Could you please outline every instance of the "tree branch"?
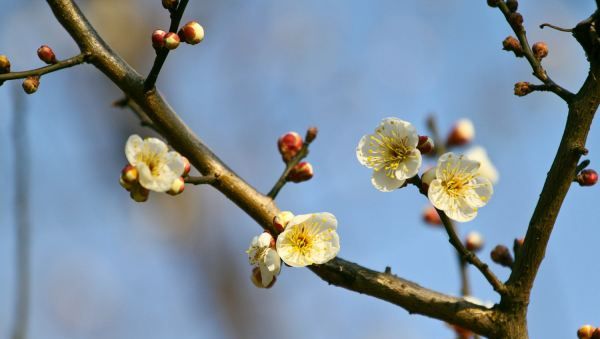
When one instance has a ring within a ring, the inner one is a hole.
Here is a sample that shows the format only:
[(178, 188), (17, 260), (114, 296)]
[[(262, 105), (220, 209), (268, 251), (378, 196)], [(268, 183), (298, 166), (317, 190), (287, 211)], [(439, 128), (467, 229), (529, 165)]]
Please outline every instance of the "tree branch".
[[(272, 229), (272, 220), (279, 210), (272, 199), (259, 193), (231, 170), (186, 126), (156, 90), (145, 91), (143, 78), (121, 58), (108, 47), (95, 31), (72, 0), (47, 0), (57, 19), (69, 33), (83, 51), (92, 53), (91, 63), (100, 70), (144, 110), (149, 118), (164, 132), (164, 136), (175, 149), (188, 158), (193, 165), (205, 176), (215, 175), (219, 178), (213, 185), (265, 229)], [(316, 273), (330, 283), (391, 302), (412, 312), (421, 314), (459, 325), (485, 335), (493, 336), (498, 327), (494, 324), (496, 312), (464, 301), (425, 289), (417, 285), (390, 275), (384, 275), (337, 258), (326, 264), (310, 268)]]
[(26, 78), (30, 76), (42, 76), (42, 75), (78, 65), (88, 61), (89, 54), (84, 53), (80, 54), (65, 60), (59, 61), (57, 63), (47, 66), (31, 70), (25, 71), (5, 73), (0, 75), (0, 82), (7, 80), (19, 79)]

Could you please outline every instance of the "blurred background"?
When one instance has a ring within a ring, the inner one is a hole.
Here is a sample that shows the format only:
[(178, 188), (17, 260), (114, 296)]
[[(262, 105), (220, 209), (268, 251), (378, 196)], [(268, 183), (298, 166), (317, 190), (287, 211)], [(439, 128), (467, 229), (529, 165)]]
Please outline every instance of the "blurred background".
[[(287, 185), (277, 199), (280, 207), (298, 213), (328, 211), (337, 215), (342, 248), (339, 256), (380, 271), (389, 265), (394, 273), (427, 287), (456, 295), (460, 292), (456, 258), (444, 232), (420, 221), (426, 201), (413, 188), (386, 194), (376, 191), (370, 183), (371, 172), (356, 161), (355, 146), (362, 135), (371, 132), (383, 117), (396, 116), (412, 122), (424, 135), (426, 115), (434, 112), (444, 135), (456, 119), (468, 117), (476, 124), (475, 144), (484, 146), (501, 174), (493, 198), (474, 221), (460, 225), (461, 236), (474, 229), (483, 234), (487, 245), (481, 255), (489, 262), (489, 251), (497, 244), (511, 245), (514, 238), (523, 236), (563, 131), (567, 106), (553, 94), (535, 93), (521, 99), (512, 94), (515, 81), (534, 81), (528, 63), (500, 50), (509, 28), (499, 11), (488, 8), (485, 1), (299, 1), (191, 1), (182, 21), (198, 20), (206, 30), (206, 39), (198, 46), (183, 45), (170, 54), (157, 85), (187, 124), (234, 170), (262, 192), (268, 191), (284, 169), (275, 145), (280, 134), (316, 125), (321, 130), (308, 159), (314, 165), (315, 177), (307, 183)], [(86, 65), (43, 76), (38, 93), (24, 99), (30, 149), (31, 291), (30, 338), (450, 338), (455, 337), (444, 323), (407, 312), (386, 302), (328, 285), (306, 269), (285, 268), (273, 289), (259, 290), (249, 281), (250, 269), (245, 252), (252, 237), (260, 232), (259, 226), (212, 187), (189, 187), (177, 197), (153, 193), (147, 203), (134, 203), (118, 183), (119, 172), (126, 163), (123, 146), (129, 134), (152, 135), (131, 112), (110, 106), (123, 94), (92, 66)], [(534, 289), (528, 318), (531, 338), (572, 338), (583, 323), (600, 325), (598, 284), (600, 271), (596, 245), (600, 230), (599, 188), (573, 187), (564, 203)], [(142, 74), (149, 72), (154, 56), (149, 37), (154, 29), (168, 27), (169, 17), (159, 1), (83, 0), (77, 2), (108, 43)], [(551, 49), (544, 63), (553, 80), (575, 92), (587, 74), (585, 55), (570, 34), (537, 28), (543, 21), (570, 28), (596, 10), (593, 1), (548, 0), (543, 2), (522, 1), (520, 6), (531, 43), (544, 39)], [(15, 97), (20, 80), (0, 87), (0, 177), (5, 178), (0, 195), (0, 338), (8, 338), (15, 318), (15, 188), (15, 147), (11, 135)], [(0, 54), (8, 55), (16, 71), (42, 66), (35, 53), (42, 43), (52, 46), (59, 59), (78, 54), (77, 46), (55, 20), (45, 2), (0, 0)], [(474, 296), (497, 303), (498, 298), (478, 272), (471, 270)], [(600, 162), (600, 129), (593, 127), (587, 142), (593, 167)], [(505, 280), (509, 271), (493, 264), (496, 273)]]

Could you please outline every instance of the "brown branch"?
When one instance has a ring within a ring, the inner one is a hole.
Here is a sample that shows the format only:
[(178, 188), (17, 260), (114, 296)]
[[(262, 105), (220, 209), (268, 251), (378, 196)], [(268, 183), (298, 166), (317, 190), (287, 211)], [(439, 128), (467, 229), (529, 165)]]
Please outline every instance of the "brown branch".
[[(145, 90), (150, 90), (154, 87), (159, 74), (166, 59), (169, 53), (169, 49), (163, 47), (159, 49), (151, 70), (149, 74), (144, 83)], [(177, 33), (181, 19), (189, 0), (181, 0), (176, 10), (171, 12), (171, 22), (169, 32)]]
[(511, 23), (511, 14), (513, 14), (509, 9), (505, 1), (498, 1), (498, 6), (507, 21), (512, 28), (518, 39), (522, 48), (523, 53), (531, 66), (533, 71), (533, 75), (547, 85), (550, 91), (556, 94), (568, 103), (573, 99), (574, 94), (555, 83), (548, 75), (546, 71), (541, 64), (541, 61), (535, 57), (529, 44), (524, 26), (522, 24), (516, 25)]
[(564, 32), (572, 33), (573, 31), (572, 29), (568, 29), (564, 28), (548, 23), (544, 23), (539, 26), (541, 28), (539, 29), (544, 29), (545, 27), (549, 27), (556, 30)]
[[(272, 219), (279, 211), (272, 199), (259, 193), (231, 170), (186, 126), (156, 90), (145, 91), (143, 78), (121, 58), (108, 47), (95, 31), (72, 0), (47, 0), (56, 17), (84, 52), (88, 51), (92, 53), (91, 63), (100, 70), (144, 110), (149, 118), (163, 131), (163, 135), (175, 149), (187, 157), (194, 166), (205, 176), (215, 175), (219, 178), (213, 185), (265, 229), (272, 229)], [(405, 308), (410, 312), (417, 313), (438, 319), (470, 329), (482, 334), (495, 337), (498, 329), (495, 323), (497, 312), (467, 302), (462, 299), (447, 296), (424, 288), (391, 275), (384, 275), (337, 258), (326, 264), (311, 268), (316, 273), (330, 283), (385, 300)]]
[(185, 183), (193, 184), (194, 185), (213, 184), (218, 180), (216, 176), (212, 175), (208, 175), (210, 176), (189, 176), (184, 178)]
[(16, 72), (12, 72), (8, 73), (0, 74), (0, 82), (7, 80), (21, 79), (26, 78), (30, 76), (41, 76), (45, 74), (53, 72), (78, 65), (88, 61), (89, 54), (84, 53), (80, 54), (65, 60), (59, 61), (57, 63), (47, 66), (31, 70)]

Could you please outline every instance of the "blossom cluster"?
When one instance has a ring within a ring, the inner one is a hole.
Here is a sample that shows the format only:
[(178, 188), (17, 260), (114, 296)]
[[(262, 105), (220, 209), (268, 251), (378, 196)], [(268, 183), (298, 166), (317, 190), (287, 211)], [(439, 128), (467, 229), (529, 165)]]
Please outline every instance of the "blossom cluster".
[(274, 284), (276, 277), (280, 272), (282, 260), (286, 265), (293, 267), (302, 267), (315, 264), (324, 264), (337, 256), (340, 248), (339, 237), (336, 231), (337, 227), (337, 220), (333, 214), (325, 212), (293, 216), (291, 212), (286, 211), (279, 214), (274, 218), (274, 227), (279, 233), (276, 240), (270, 233), (266, 232), (254, 237), (247, 252), (250, 264), (255, 266), (251, 278), (257, 287), (269, 288)]
[[(449, 152), (440, 156), (435, 167), (425, 172), (422, 176), (422, 188), (435, 208), (443, 211), (451, 219), (462, 222), (470, 221), (477, 215), (478, 209), (486, 205), (493, 193), (492, 182), (496, 181), (498, 177), (497, 171), (489, 161), (485, 150), (481, 148), (475, 148), (465, 155), (459, 155)], [(385, 118), (376, 128), (373, 134), (367, 134), (360, 139), (356, 151), (358, 161), (363, 165), (373, 170), (371, 181), (375, 188), (384, 192), (389, 192), (404, 186), (407, 180), (417, 177), (422, 164), (422, 153), (424, 149), (419, 141), (429, 137), (418, 136), (415, 126), (410, 123), (397, 118)], [(459, 121), (451, 133), (447, 141), (447, 145), (464, 145), (472, 139), (474, 134), (474, 128), (470, 121), (464, 119)]]

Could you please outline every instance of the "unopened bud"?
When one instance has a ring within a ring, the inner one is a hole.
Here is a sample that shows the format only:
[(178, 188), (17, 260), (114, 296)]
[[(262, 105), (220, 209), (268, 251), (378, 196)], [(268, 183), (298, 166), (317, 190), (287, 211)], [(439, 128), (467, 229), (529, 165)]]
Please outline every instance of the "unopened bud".
[(421, 179), (421, 184), (422, 184), (421, 188), (421, 192), (426, 193), (428, 192), (429, 186), (431, 182), (435, 179), (436, 179), (436, 167), (432, 167), (427, 170), (422, 174)]
[(122, 170), (122, 178), (125, 182), (132, 183), (136, 182), (138, 179), (138, 171), (135, 167), (130, 164), (127, 164)]
[(308, 129), (305, 137), (306, 143), (310, 143), (316, 139), (318, 132), (318, 128), (313, 126)]
[(38, 48), (37, 53), (38, 57), (47, 64), (53, 64), (57, 63), (56, 57), (54, 52), (53, 51), (50, 47), (46, 45), (42, 45), (42, 46)]
[(525, 96), (534, 91), (533, 88), (529, 82), (517, 82), (514, 87), (514, 94), (517, 96), (521, 96), (519, 97)]
[(152, 34), (152, 44), (155, 49), (158, 50), (164, 47), (165, 45), (165, 37), (167, 33), (163, 30), (157, 29), (159, 30), (155, 30)]
[(132, 183), (124, 181), (122, 175), (119, 179), (119, 182), (120, 184), (125, 190), (130, 191), (136, 183)]
[(544, 42), (536, 42), (532, 47), (532, 51), (536, 59), (540, 60), (544, 58), (548, 55), (549, 52), (547, 44)]
[(7, 56), (5, 55), (0, 55), (0, 74), (9, 73), (10, 71), (11, 64)]
[(483, 246), (484, 242), (483, 238), (481, 234), (477, 232), (470, 232), (466, 237), (465, 243), (465, 247), (470, 251), (475, 252), (479, 251)]
[(597, 329), (590, 325), (584, 325), (580, 327), (577, 332), (577, 335), (579, 339), (591, 339), (593, 334), (596, 330)]
[(521, 44), (520, 44), (519, 40), (512, 36), (509, 36), (503, 40), (503, 50), (510, 51), (514, 52), (515, 56), (518, 57), (522, 57), (524, 56)]
[(301, 136), (295, 132), (288, 132), (280, 137), (278, 140), (278, 147), (279, 151), (283, 158), (284, 162), (288, 162), (299, 152), (303, 145), (303, 141)]
[(178, 0), (162, 0), (162, 4), (164, 8), (170, 11), (172, 11), (176, 9), (178, 5)]
[(432, 206), (428, 206), (423, 212), (423, 219), (426, 223), (430, 225), (434, 225), (439, 226), (437, 225), (442, 225), (442, 222), (440, 217), (436, 209)]
[(433, 151), (434, 147), (434, 143), (432, 139), (430, 137), (426, 136), (419, 136), (418, 143), (417, 147), (421, 153), (422, 154), (427, 154)]
[(184, 178), (180, 177), (176, 179), (175, 179), (172, 184), (170, 189), (166, 192), (169, 194), (174, 196), (180, 194), (184, 191), (185, 187), (185, 183)]
[(596, 184), (598, 180), (598, 175), (596, 171), (592, 169), (584, 169), (578, 174), (577, 178), (577, 182), (578, 182), (580, 186), (592, 186)]
[(287, 177), (287, 180), (293, 182), (298, 183), (306, 181), (311, 179), (314, 175), (312, 165), (307, 162), (302, 162), (294, 166), (291, 171)]
[(191, 169), (191, 165), (189, 161), (186, 157), (182, 156), (182, 158), (184, 162), (184, 171), (182, 175), (183, 176), (187, 176), (189, 173)]
[(475, 133), (475, 129), (473, 123), (468, 119), (462, 119), (457, 121), (454, 126), (449, 135), (447, 142), (448, 146), (459, 146), (464, 145), (472, 141), (474, 137)]
[(506, 3), (506, 4), (508, 8), (511, 12), (516, 12), (518, 8), (518, 1), (516, 0), (507, 0)]
[(294, 216), (293, 212), (287, 211), (282, 211), (274, 217), (273, 222), (274, 228), (275, 228), (277, 232), (282, 232), (290, 221), (291, 221)]
[(596, 328), (592, 334), (591, 339), (600, 339), (600, 328)]
[(32, 94), (36, 92), (38, 90), (40, 82), (40, 77), (38, 76), (29, 76), (23, 81), (22, 86), (24, 90), (27, 94)]
[(254, 285), (258, 288), (267, 288), (267, 289), (272, 287), (276, 281), (276, 277), (274, 275), (272, 279), (272, 280), (267, 286), (263, 286), (262, 281), (262, 276), (260, 270), (260, 268), (256, 267), (254, 267), (251, 274), (251, 280)]
[(190, 21), (183, 26), (179, 31), (179, 36), (181, 40), (189, 44), (194, 45), (200, 43), (204, 38), (204, 33), (205, 35), (204, 29), (198, 22), (194, 21)]
[(521, 31), (523, 28), (523, 18), (521, 14), (517, 12), (510, 13), (509, 20), (510, 23), (516, 31)]
[(134, 201), (139, 202), (144, 202), (148, 200), (149, 195), (150, 191), (138, 184), (136, 184), (131, 188), (130, 192), (130, 196)]
[(493, 8), (498, 7), (499, 3), (503, 0), (487, 0), (488, 7), (489, 6)]
[(506, 246), (502, 245), (497, 245), (491, 252), (491, 259), (495, 262), (503, 266), (508, 267), (512, 267), (512, 266), (514, 262), (513, 258), (509, 250)]
[(179, 36), (176, 33), (170, 32), (164, 36), (164, 45), (167, 49), (172, 50), (176, 49), (179, 45), (180, 44), (180, 40)]

